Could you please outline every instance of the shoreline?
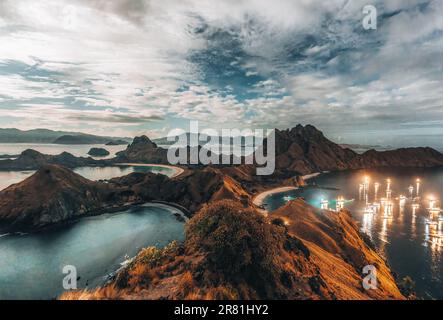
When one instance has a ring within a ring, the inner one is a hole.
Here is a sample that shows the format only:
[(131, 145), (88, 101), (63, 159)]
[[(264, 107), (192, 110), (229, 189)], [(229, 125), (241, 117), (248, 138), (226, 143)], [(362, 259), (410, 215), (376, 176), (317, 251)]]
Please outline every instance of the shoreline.
[(6, 228), (0, 229), (0, 238), (7, 236), (14, 235), (34, 234), (35, 233), (45, 232), (49, 230), (58, 228), (75, 223), (81, 220), (86, 219), (107, 215), (115, 214), (119, 214), (124, 211), (126, 211), (134, 207), (156, 207), (168, 209), (173, 216), (177, 214), (183, 218), (184, 223), (190, 219), (178, 204), (163, 202), (162, 201), (156, 202), (156, 200), (145, 201), (130, 203), (126, 203), (119, 205), (99, 208), (91, 211), (83, 215), (71, 217), (65, 220), (52, 223), (48, 225), (29, 228), (30, 229), (15, 230)]
[(311, 179), (320, 175), (324, 173), (328, 173), (326, 172), (314, 172), (316, 173), (312, 173), (307, 175), (302, 176), (302, 179), (306, 181), (307, 180)]
[[(281, 186), (283, 187), (279, 187), (268, 190), (260, 193), (255, 196), (254, 197), (252, 201), (255, 206), (261, 207), (263, 204), (264, 199), (270, 195), (283, 192), (300, 189), (298, 188), (300, 187), (288, 186)], [(324, 173), (326, 173), (329, 171), (325, 171), (321, 172), (317, 172), (309, 174), (300, 177), (304, 180), (305, 181), (306, 181), (313, 178), (318, 176)], [(268, 210), (264, 209), (262, 209), (266, 211)]]
[[(176, 166), (159, 164), (152, 164), (130, 163), (115, 163), (108, 166), (82, 166), (73, 168), (67, 167), (71, 171), (75, 172), (76, 169), (83, 168), (103, 168), (116, 166), (119, 167), (123, 166), (144, 167), (157, 167), (169, 169), (173, 170), (175, 172), (168, 178), (172, 179), (181, 176), (185, 171), (185, 169)], [(31, 175), (38, 171), (38, 169), (33, 169), (11, 170), (4, 170), (0, 169), (0, 173), (26, 173)], [(4, 187), (0, 187), (0, 191), (4, 190), (12, 185), (20, 183), (27, 179), (27, 177), (22, 180), (9, 184)], [(122, 177), (123, 176), (117, 176), (115, 177), (111, 177), (102, 180), (110, 180), (110, 179)], [(99, 180), (94, 180), (87, 178), (88, 180), (95, 181)]]
[(262, 206), (263, 204), (264, 199), (268, 196), (273, 194), (280, 193), (293, 190), (297, 190), (298, 188), (299, 187), (289, 186), (283, 186), (285, 187), (280, 187), (271, 189), (260, 193), (255, 196), (252, 201), (254, 205), (258, 206)]
[(160, 164), (156, 164), (136, 163), (116, 163), (113, 165), (121, 166), (148, 167), (159, 167), (173, 170), (176, 172), (169, 178), (174, 178), (179, 176), (183, 174), (185, 171), (184, 169), (176, 166), (170, 165)]

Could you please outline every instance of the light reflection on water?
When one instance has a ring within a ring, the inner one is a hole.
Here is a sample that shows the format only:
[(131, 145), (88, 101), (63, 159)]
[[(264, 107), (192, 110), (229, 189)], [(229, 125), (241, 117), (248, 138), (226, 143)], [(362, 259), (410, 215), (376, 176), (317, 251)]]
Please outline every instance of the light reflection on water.
[(371, 214), (364, 214), (363, 217), (362, 231), (367, 234), (368, 234), (372, 241), (372, 233), (370, 232), (372, 229), (373, 215)]
[[(424, 298), (436, 298), (443, 299), (443, 263), (442, 259), (443, 249), (443, 222), (438, 220), (439, 214), (439, 199), (443, 200), (443, 169), (411, 169), (407, 170), (391, 169), (379, 169), (381, 170), (351, 171), (325, 174), (309, 180), (310, 185), (315, 184), (315, 188), (311, 187), (269, 196), (265, 201), (269, 210), (273, 210), (284, 204), (283, 196), (295, 197), (302, 196), (311, 204), (317, 207), (321, 207), (321, 199), (329, 199), (329, 208), (335, 208), (335, 199), (342, 194), (347, 200), (356, 199), (355, 201), (345, 201), (345, 208), (350, 210), (359, 224), (361, 229), (374, 243), (381, 254), (385, 256), (394, 271), (401, 277), (410, 276), (416, 283), (417, 294)], [(430, 207), (437, 208), (434, 215), (430, 215)], [(431, 194), (438, 200), (431, 204)]]

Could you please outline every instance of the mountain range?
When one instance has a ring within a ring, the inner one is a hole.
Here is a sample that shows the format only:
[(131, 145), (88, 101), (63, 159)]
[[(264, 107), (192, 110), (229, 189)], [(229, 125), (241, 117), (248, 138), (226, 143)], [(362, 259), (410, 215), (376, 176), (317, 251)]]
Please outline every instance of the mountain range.
[[(275, 172), (270, 178), (288, 178), (317, 172), (380, 167), (433, 167), (443, 165), (443, 154), (429, 147), (404, 148), (385, 151), (377, 151), (372, 149), (360, 154), (348, 148), (343, 147), (327, 139), (321, 131), (310, 125), (298, 125), (292, 129), (282, 130), (275, 129), (275, 161), (276, 165)], [(35, 169), (44, 164), (54, 164), (65, 165), (71, 168), (87, 165), (96, 165), (100, 166), (123, 162), (168, 164), (167, 149), (162, 148), (146, 136), (135, 137), (125, 150), (118, 152), (115, 158), (104, 161), (99, 161), (88, 158), (75, 157), (67, 153), (56, 156), (43, 155), (33, 150), (27, 150), (14, 160), (0, 160), (0, 170), (20, 170)], [(255, 172), (256, 165), (244, 165), (232, 166), (217, 166), (227, 171), (235, 171), (240, 175), (240, 170), (252, 176)], [(190, 153), (193, 148), (187, 147), (182, 148), (184, 152)], [(266, 140), (262, 147), (266, 153)], [(231, 164), (235, 156), (231, 155)], [(195, 147), (200, 151), (202, 147)], [(196, 167), (195, 164), (187, 167)], [(238, 160), (244, 162), (244, 158)], [(257, 177), (256, 180), (264, 180)]]
[[(348, 211), (333, 212), (314, 208), (301, 199), (290, 202), (268, 215), (262, 215), (251, 199), (260, 191), (278, 184), (303, 185), (302, 175), (315, 172), (380, 167), (430, 167), (443, 165), (443, 155), (430, 148), (409, 148), (380, 152), (373, 150), (360, 154), (332, 142), (313, 126), (298, 126), (287, 130), (276, 130), (276, 173), (269, 177), (257, 177), (254, 172), (256, 165), (217, 166), (185, 166), (182, 174), (173, 178), (150, 173), (136, 173), (102, 182), (89, 181), (63, 166), (63, 157), (73, 167), (81, 164), (79, 158), (69, 155), (53, 158), (27, 150), (20, 160), (24, 166), (32, 162), (40, 169), (31, 177), (0, 192), (0, 232), (34, 231), (83, 217), (118, 210), (131, 205), (152, 201), (172, 203), (184, 208), (190, 220), (186, 227), (186, 241), (182, 244), (172, 244), (164, 249), (146, 248), (105, 287), (90, 291), (83, 291), (63, 294), (62, 299), (332, 299), (404, 299), (401, 289), (385, 260), (374, 249), (371, 242), (362, 235)], [(147, 137), (138, 137), (114, 159), (104, 161), (109, 165), (116, 161), (164, 163), (165, 151)], [(363, 290), (361, 282), (361, 271), (364, 265), (377, 265), (379, 290)]]
[(275, 133), (276, 157), (276, 167), (277, 171), (285, 171), (300, 175), (304, 175), (317, 172), (367, 168), (390, 167), (434, 167), (443, 165), (443, 154), (431, 148), (426, 147), (403, 148), (394, 150), (382, 151), (377, 151), (372, 149), (360, 154), (348, 148), (344, 148), (326, 138), (322, 132), (311, 125), (298, 125), (294, 128), (281, 131), (276, 129)]
[(124, 140), (126, 144), (131, 139), (127, 138), (99, 136), (77, 132), (56, 131), (45, 129), (36, 129), (24, 131), (13, 128), (0, 128), (0, 143), (45, 143), (68, 144), (104, 144), (115, 141), (120, 141), (120, 145)]

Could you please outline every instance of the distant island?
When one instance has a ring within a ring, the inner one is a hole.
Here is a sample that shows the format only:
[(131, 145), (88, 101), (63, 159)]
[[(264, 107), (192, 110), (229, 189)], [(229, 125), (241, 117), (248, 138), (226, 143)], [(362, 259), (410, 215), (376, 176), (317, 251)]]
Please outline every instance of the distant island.
[(113, 140), (105, 144), (107, 146), (113, 146), (124, 145), (128, 145), (129, 143), (129, 142), (125, 140), (117, 139), (118, 140)]
[(57, 144), (78, 145), (85, 144), (104, 144), (109, 142), (109, 138), (100, 137), (96, 136), (84, 135), (64, 135), (60, 137), (59, 137), (52, 142), (52, 143)]
[(27, 130), (25, 131), (13, 128), (0, 129), (0, 143), (31, 143), (64, 144), (97, 144), (120, 145), (128, 144), (132, 139), (124, 137), (99, 136), (77, 132), (59, 131), (55, 131), (47, 129), (39, 129)]
[(103, 148), (91, 148), (88, 153), (88, 155), (97, 157), (101, 157), (110, 155), (110, 152), (107, 150)]

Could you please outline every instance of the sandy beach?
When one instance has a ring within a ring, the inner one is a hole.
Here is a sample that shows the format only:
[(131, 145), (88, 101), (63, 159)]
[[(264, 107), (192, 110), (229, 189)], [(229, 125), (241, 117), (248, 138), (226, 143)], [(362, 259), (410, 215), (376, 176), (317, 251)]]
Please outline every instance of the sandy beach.
[(284, 192), (298, 189), (297, 187), (289, 186), (285, 186), (287, 187), (282, 187), (276, 188), (266, 191), (263, 192), (254, 197), (253, 202), (255, 205), (260, 206), (262, 205), (265, 198), (270, 195), (276, 193)]
[(170, 165), (158, 164), (153, 164), (135, 163), (119, 163), (115, 165), (126, 166), (146, 166), (159, 167), (171, 169), (175, 171), (175, 173), (170, 177), (173, 178), (180, 176), (185, 170), (179, 167), (174, 166)]
[(318, 176), (319, 175), (323, 173), (321, 172), (318, 172), (314, 173), (302, 176), (303, 180), (305, 180), (305, 181)]

